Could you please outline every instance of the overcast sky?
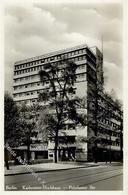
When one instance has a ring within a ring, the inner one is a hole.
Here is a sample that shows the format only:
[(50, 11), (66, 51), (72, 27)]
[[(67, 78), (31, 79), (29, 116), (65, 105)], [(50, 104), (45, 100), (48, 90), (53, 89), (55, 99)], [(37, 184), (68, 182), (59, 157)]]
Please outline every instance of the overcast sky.
[(12, 1), (13, 3), (6, 4), (5, 9), (5, 23), (4, 21), (5, 27), (5, 89), (12, 93), (13, 77), (13, 72), (14, 62), (19, 60), (24, 59), (38, 55), (41, 55), (48, 52), (81, 44), (88, 44), (89, 48), (90, 47), (97, 45), (101, 50), (102, 35), (103, 37), (104, 65), (105, 87), (107, 91), (111, 91), (112, 87), (116, 92), (117, 96), (122, 100), (122, 6), (119, 4), (79, 4), (81, 3), (73, 4), (75, 3), (67, 4), (47, 4), (41, 3), (36, 0), (34, 1), (25, 2), (21, 1)]

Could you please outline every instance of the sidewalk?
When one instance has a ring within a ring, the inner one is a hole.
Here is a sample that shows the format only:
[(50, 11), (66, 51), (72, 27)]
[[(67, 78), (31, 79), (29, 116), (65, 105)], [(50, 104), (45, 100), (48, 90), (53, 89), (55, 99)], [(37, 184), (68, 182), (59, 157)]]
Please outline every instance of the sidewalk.
[(15, 175), (26, 174), (34, 172), (38, 173), (41, 172), (55, 171), (60, 170), (60, 171), (64, 170), (73, 169), (84, 168), (91, 167), (108, 165), (112, 165), (117, 164), (115, 161), (113, 164), (113, 162), (110, 164), (111, 163), (106, 164), (105, 162), (100, 162), (96, 163), (92, 162), (90, 163), (78, 162), (60, 162), (56, 163), (45, 163), (41, 164), (27, 165), (10, 166), (10, 168), (8, 171), (5, 167), (5, 174), (3, 175), (8, 176)]

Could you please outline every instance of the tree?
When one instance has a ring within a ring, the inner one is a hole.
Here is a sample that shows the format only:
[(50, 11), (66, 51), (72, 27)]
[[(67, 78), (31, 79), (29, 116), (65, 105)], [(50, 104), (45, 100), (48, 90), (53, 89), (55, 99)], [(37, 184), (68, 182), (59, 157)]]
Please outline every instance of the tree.
[[(20, 116), (18, 108), (16, 104), (13, 99), (9, 93), (5, 93), (4, 100), (4, 139), (5, 145), (6, 146), (7, 143), (10, 147), (15, 147), (20, 145), (22, 141), (21, 137), (20, 124)], [(6, 148), (5, 146), (5, 148), (5, 160), (7, 169), (9, 169), (8, 158), (8, 152)]]
[(22, 144), (26, 145), (27, 147), (27, 161), (29, 165), (30, 163), (30, 145), (31, 147), (33, 137), (36, 137), (38, 133), (36, 130), (36, 124), (37, 120), (36, 116), (38, 107), (36, 105), (30, 106), (29, 106), (24, 103), (20, 107), (20, 120), (21, 124), (22, 138)]
[(115, 107), (118, 111), (120, 115), (120, 128), (118, 132), (119, 132), (120, 136), (120, 139), (119, 137), (120, 141), (119, 140), (120, 144), (120, 161), (123, 162), (123, 106), (121, 100), (120, 100), (116, 98), (115, 97), (114, 104), (115, 102)]
[(61, 59), (60, 64), (57, 66), (51, 63), (44, 65), (44, 69), (39, 72), (40, 77), (42, 84), (47, 83), (49, 84), (47, 90), (46, 87), (40, 95), (40, 101), (43, 101), (49, 111), (45, 120), (47, 123), (47, 128), (52, 139), (54, 139), (55, 146), (54, 149), (55, 163), (57, 163), (57, 156), (59, 141), (59, 132), (62, 128), (65, 122), (65, 121), (70, 120), (69, 119), (73, 121), (77, 124), (84, 121), (85, 120), (82, 121), (82, 115), (81, 115), (77, 112), (76, 103), (77, 101), (73, 96), (75, 90), (74, 86), (76, 79), (76, 73), (77, 65), (72, 61), (70, 61), (66, 59)]
[(6, 93), (4, 99), (4, 119), (5, 125), (4, 123), (5, 129), (4, 137), (5, 139), (5, 143), (8, 142), (8, 143), (11, 147), (18, 146), (21, 142), (21, 138), (20, 140), (21, 134), (19, 130), (20, 126), (20, 114), (17, 106), (13, 99), (10, 95), (11, 94)]
[(54, 126), (53, 116), (51, 116), (51, 115), (46, 107), (42, 107), (42, 109), (40, 109), (39, 116), (36, 127), (38, 131), (38, 132), (41, 136), (41, 139), (43, 143), (48, 143), (48, 140), (49, 136), (52, 137), (54, 136), (54, 130), (52, 129), (56, 128)]

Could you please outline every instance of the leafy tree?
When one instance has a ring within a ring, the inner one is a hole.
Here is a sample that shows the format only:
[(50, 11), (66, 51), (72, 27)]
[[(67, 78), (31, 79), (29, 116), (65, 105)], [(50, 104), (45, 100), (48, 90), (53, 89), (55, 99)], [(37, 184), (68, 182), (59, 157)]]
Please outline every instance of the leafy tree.
[(49, 111), (49, 112), (45, 118), (45, 122), (47, 123), (47, 129), (52, 139), (54, 139), (55, 147), (54, 146), (55, 159), (54, 159), (56, 164), (57, 162), (57, 154), (59, 142), (59, 132), (62, 128), (65, 122), (70, 119), (71, 120), (75, 123), (77, 124), (83, 122), (84, 124), (83, 116), (77, 112), (77, 108), (76, 104), (77, 100), (74, 97), (74, 93), (75, 89), (74, 87), (76, 79), (76, 73), (77, 65), (72, 61), (70, 61), (66, 59), (61, 59), (61, 60), (58, 66), (55, 65), (51, 63), (44, 65), (44, 69), (39, 72), (40, 77), (42, 84), (47, 83), (48, 83), (48, 88), (43, 90), (39, 97), (40, 101), (42, 101), (46, 106)]
[(14, 147), (20, 145), (22, 141), (20, 138), (21, 138), (21, 132), (19, 131), (20, 125), (20, 114), (17, 106), (13, 99), (10, 95), (11, 94), (6, 93), (4, 99), (4, 124), (5, 130), (4, 137), (5, 143), (9, 142), (7, 143), (12, 147)]
[(120, 135), (119, 139), (120, 147), (120, 161), (123, 161), (123, 106), (121, 100), (118, 99), (114, 90), (115, 89), (112, 89), (110, 94), (109, 97), (113, 103), (115, 107), (115, 110), (117, 110), (120, 116), (119, 118), (120, 122), (120, 127), (118, 131), (118, 132)]
[[(4, 139), (5, 145), (6, 146), (7, 143), (10, 147), (16, 147), (20, 145), (22, 141), (21, 137), (22, 137), (20, 129), (20, 116), (18, 108), (16, 104), (13, 99), (9, 93), (5, 93), (4, 100)], [(8, 152), (6, 148), (5, 146), (5, 148), (5, 160), (7, 169), (9, 169), (8, 158)]]
[(36, 116), (38, 107), (34, 106), (36, 105), (30, 106), (29, 106), (24, 103), (20, 107), (20, 120), (21, 124), (22, 138), (22, 144), (26, 145), (27, 147), (27, 161), (29, 165), (30, 163), (30, 147), (33, 141), (33, 137), (36, 137), (38, 133), (36, 130), (36, 124), (37, 120)]

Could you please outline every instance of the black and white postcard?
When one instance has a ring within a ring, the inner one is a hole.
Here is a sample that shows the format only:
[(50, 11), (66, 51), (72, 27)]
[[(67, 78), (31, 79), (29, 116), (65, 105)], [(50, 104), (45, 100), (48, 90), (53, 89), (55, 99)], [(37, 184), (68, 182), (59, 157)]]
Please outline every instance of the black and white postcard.
[(124, 177), (127, 172), (125, 168), (125, 148), (124, 144), (126, 136), (124, 130), (124, 108), (123, 85), (123, 73), (124, 69), (123, 50), (124, 44), (123, 40), (124, 10), (124, 2), (122, 1), (59, 1), (48, 1), (32, 0), (24, 1), (12, 0), (3, 2), (3, 21), (4, 25), (3, 36), (4, 48), (3, 67), (4, 71), (3, 108), (4, 113), (3, 120), (4, 125), (2, 142), (3, 158), (3, 172), (4, 176), (3, 187), (5, 192), (26, 191), (61, 192), (66, 193), (66, 191), (71, 192), (83, 193), (102, 191), (122, 192), (126, 189)]

